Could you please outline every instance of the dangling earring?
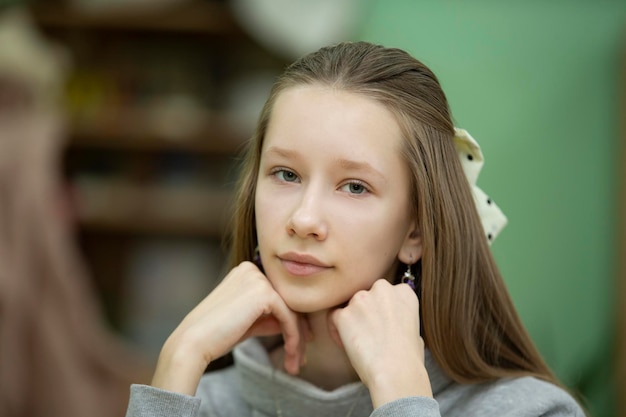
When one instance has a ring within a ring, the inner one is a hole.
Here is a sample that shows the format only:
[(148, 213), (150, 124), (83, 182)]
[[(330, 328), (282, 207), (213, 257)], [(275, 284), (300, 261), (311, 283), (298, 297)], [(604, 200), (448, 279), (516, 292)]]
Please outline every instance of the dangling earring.
[(407, 269), (404, 274), (401, 280), (401, 283), (405, 283), (409, 285), (414, 291), (415, 289), (415, 277), (412, 273), (410, 264), (407, 264)]

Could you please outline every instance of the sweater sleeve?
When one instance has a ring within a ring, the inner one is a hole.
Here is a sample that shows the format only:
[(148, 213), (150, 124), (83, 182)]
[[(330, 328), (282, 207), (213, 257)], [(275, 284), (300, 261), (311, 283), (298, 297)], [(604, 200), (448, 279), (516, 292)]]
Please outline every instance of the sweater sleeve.
[(130, 397), (126, 417), (197, 417), (201, 400), (196, 397), (172, 392), (145, 385), (132, 384), (130, 390)]
[(373, 411), (370, 417), (441, 417), (438, 402), (432, 398), (415, 396), (417, 397), (406, 397), (384, 404)]

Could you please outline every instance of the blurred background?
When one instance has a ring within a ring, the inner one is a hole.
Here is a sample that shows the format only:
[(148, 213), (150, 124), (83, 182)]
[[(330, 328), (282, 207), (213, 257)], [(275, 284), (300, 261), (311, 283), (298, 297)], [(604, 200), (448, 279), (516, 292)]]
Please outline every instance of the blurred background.
[(238, 153), (250, 134), (273, 80), (290, 61), (325, 44), (343, 40), (363, 40), (406, 49), (436, 72), (449, 98), (456, 125), (468, 130), (481, 144), (486, 162), (479, 183), (507, 214), (510, 223), (492, 247), (518, 310), (543, 355), (562, 381), (581, 397), (593, 417), (625, 416), (626, 211), (626, 2), (614, 0), (502, 1), (321, 0), (314, 2), (286, 0), (0, 0), (0, 416), (123, 415), (129, 382), (148, 382), (161, 344), (181, 319), (224, 275), (226, 249), (222, 242), (227, 224)]

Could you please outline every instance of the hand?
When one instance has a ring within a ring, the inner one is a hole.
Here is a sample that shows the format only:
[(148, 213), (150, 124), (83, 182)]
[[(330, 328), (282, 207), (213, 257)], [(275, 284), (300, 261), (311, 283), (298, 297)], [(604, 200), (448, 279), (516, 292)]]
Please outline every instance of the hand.
[(370, 391), (375, 409), (385, 403), (407, 396), (432, 396), (432, 391), (424, 363), (424, 343), (420, 335), (419, 314), (419, 302), (415, 294), (407, 284), (393, 286), (387, 280), (377, 280), (369, 291), (359, 291), (352, 298), (346, 307), (337, 309), (329, 315), (331, 334), (337, 343), (345, 349), (352, 364), (362, 381)]
[(249, 337), (282, 334), (284, 340), (285, 368), (289, 373), (297, 374), (304, 357), (307, 327), (306, 320), (300, 315), (290, 310), (265, 276), (255, 265), (249, 262), (243, 262), (232, 270), (216, 288), (188, 314), (166, 341), (160, 355), (152, 382), (153, 386), (190, 395), (194, 395), (201, 376), (209, 363), (227, 353), (239, 342)]

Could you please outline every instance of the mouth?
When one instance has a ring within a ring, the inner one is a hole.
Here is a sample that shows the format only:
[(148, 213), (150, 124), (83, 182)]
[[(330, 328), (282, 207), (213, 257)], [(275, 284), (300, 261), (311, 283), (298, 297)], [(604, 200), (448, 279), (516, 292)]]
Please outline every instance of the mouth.
[(278, 256), (283, 266), (291, 275), (298, 276), (304, 276), (313, 275), (332, 268), (331, 266), (310, 255), (290, 252)]

